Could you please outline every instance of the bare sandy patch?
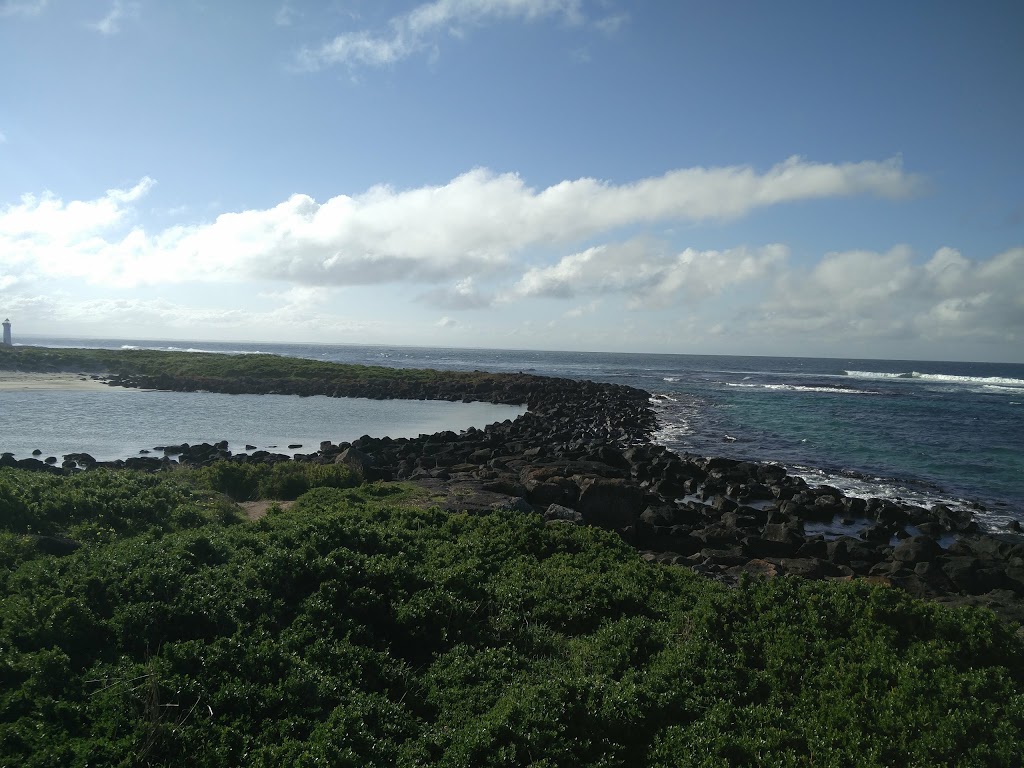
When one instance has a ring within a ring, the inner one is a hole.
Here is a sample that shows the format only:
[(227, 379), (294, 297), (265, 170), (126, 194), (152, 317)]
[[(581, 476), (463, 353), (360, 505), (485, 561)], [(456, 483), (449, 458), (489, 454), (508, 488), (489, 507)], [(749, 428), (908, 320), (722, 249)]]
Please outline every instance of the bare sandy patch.
[(261, 501), (243, 502), (240, 504), (247, 518), (252, 521), (257, 521), (266, 515), (271, 506), (277, 504), (283, 511), (289, 508), (295, 503), (292, 501), (259, 500)]
[(103, 380), (92, 379), (88, 374), (68, 373), (40, 373), (30, 372), (0, 371), (0, 391), (26, 391), (49, 390), (78, 391), (94, 391), (111, 389)]

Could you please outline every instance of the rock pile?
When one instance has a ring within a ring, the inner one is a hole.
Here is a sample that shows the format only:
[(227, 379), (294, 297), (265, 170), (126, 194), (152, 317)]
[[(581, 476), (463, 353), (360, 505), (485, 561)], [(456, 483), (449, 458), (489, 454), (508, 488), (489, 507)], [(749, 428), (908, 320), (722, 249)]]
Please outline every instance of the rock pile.
[[(817, 579), (867, 579), (899, 587), (917, 596), (953, 603), (986, 604), (1005, 616), (1024, 621), (1024, 536), (983, 534), (968, 512), (940, 505), (928, 510), (887, 500), (849, 497), (831, 486), (812, 487), (780, 466), (720, 458), (680, 456), (650, 441), (656, 422), (648, 393), (624, 386), (517, 374), (484, 378), (470, 388), (465, 381), (420, 383), (372, 381), (339, 390), (323, 382), (115, 379), (121, 385), (195, 390), (474, 400), (528, 404), (528, 412), (519, 418), (460, 433), (445, 432), (408, 439), (363, 437), (351, 443), (324, 441), (314, 453), (295, 455), (295, 461), (344, 464), (366, 480), (410, 480), (431, 488), (448, 509), (473, 512), (498, 508), (540, 512), (550, 524), (589, 524), (612, 530), (636, 546), (646, 560), (686, 567), (731, 584), (747, 574), (771, 577), (788, 574)], [(101, 464), (86, 454), (65, 455), (62, 468), (4, 453), (0, 464), (55, 472), (105, 465), (156, 470), (171, 464), (204, 465), (220, 460), (275, 463), (292, 457), (265, 451), (233, 455), (225, 443), (157, 447), (163, 457), (145, 456)]]

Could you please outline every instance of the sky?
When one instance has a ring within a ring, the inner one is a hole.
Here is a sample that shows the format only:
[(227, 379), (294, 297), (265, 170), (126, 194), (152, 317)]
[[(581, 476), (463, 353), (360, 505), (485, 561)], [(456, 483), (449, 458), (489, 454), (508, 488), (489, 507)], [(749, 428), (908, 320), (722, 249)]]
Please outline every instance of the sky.
[(15, 335), (140, 339), (352, 343), (497, 348), (1024, 362), (1024, 5), (1018, 1), (725, 2), (585, 0), (0, 0), (0, 315), (10, 317)]

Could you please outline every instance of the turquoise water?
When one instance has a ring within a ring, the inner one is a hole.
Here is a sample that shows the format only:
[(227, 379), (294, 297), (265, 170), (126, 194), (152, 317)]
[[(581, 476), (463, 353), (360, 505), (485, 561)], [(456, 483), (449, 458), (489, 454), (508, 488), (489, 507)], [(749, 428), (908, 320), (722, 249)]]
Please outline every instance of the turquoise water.
[(553, 352), (346, 345), (305, 345), (165, 342), (110, 340), (25, 339), (27, 343), (118, 348), (123, 346), (242, 353), (263, 352), (339, 362), (451, 370), (517, 371), (628, 384), (658, 395), (654, 403), (661, 424), (656, 439), (676, 451), (779, 462), (815, 481), (832, 483), (852, 493), (890, 497), (923, 504), (939, 501), (979, 502), (986, 507), (978, 518), (993, 525), (1024, 516), (1024, 365), (945, 362)]

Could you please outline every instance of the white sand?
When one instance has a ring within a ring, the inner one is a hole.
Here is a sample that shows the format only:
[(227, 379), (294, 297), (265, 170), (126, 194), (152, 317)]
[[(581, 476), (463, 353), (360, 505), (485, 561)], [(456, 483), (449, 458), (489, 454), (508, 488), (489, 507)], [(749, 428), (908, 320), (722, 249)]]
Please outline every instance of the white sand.
[(72, 373), (34, 373), (7, 371), (0, 371), (0, 391), (68, 390), (86, 391), (91, 390), (106, 390), (111, 388), (101, 381), (92, 379), (87, 375)]

